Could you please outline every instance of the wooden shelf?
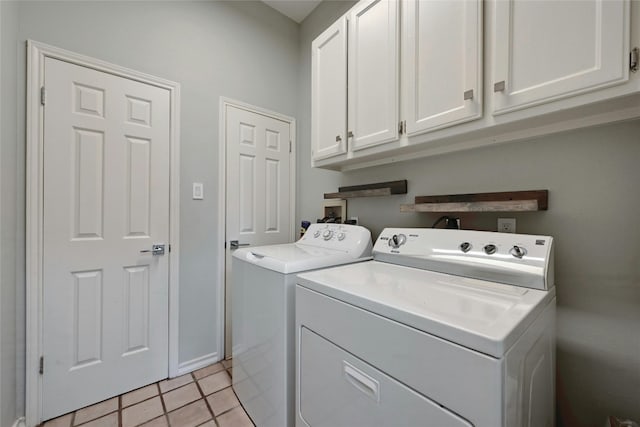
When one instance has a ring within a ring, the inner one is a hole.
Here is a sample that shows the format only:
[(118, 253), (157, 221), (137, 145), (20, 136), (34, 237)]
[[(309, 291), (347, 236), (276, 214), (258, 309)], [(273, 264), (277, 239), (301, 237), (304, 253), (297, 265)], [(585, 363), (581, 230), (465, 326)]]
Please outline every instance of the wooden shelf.
[(407, 194), (407, 180), (395, 181), (352, 186), (339, 187), (338, 192), (324, 194), (324, 199), (342, 199), (362, 197), (367, 197), (386, 196), (396, 194)]
[(400, 207), (401, 212), (522, 212), (539, 211), (548, 209), (548, 190), (534, 190), (530, 191), (525, 191), (469, 194), (431, 196), (419, 196), (415, 197), (415, 204), (405, 204)]

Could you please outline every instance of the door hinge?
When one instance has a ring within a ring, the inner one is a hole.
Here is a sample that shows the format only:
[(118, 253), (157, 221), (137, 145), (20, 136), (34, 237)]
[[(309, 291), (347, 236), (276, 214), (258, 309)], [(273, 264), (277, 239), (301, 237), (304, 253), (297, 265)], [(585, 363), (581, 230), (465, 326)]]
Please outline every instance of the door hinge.
[(44, 106), (46, 102), (46, 90), (44, 86), (42, 88), (41, 86), (40, 97), (41, 105), (43, 105)]
[(405, 133), (406, 133), (406, 120), (404, 121), (400, 121), (398, 125), (398, 133), (401, 135)]
[(639, 68), (640, 54), (640, 49), (637, 47), (635, 47), (631, 50), (630, 55), (630, 70), (633, 72), (637, 72)]
[(41, 376), (44, 372), (44, 358), (42, 355), (39, 360), (39, 373)]

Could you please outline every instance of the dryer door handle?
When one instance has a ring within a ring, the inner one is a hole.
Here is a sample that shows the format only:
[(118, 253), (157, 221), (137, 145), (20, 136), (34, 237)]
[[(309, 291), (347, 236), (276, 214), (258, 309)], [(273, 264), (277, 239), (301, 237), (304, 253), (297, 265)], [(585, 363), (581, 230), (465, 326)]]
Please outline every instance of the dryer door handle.
[(377, 402), (379, 402), (380, 387), (379, 382), (347, 362), (343, 360), (343, 373), (346, 380), (348, 382), (360, 391)]

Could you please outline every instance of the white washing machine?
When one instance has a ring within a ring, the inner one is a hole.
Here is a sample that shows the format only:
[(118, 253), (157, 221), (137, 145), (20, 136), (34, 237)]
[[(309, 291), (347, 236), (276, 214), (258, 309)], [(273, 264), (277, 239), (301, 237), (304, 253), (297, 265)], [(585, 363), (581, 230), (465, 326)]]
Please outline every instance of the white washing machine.
[(555, 292), (553, 274), (553, 242), (552, 237), (458, 230), (424, 229), (385, 229), (375, 243), (372, 261), (300, 274), (296, 291), (296, 421), (297, 427), (410, 426), (542, 427), (555, 425)]
[(295, 243), (238, 249), (233, 253), (232, 268), (232, 330), (233, 388), (246, 411), (258, 427), (285, 427), (294, 425), (295, 313), (294, 309), (295, 275), (300, 272), (338, 265), (370, 260), (372, 245), (370, 232), (365, 227), (336, 224), (312, 224), (302, 238)]

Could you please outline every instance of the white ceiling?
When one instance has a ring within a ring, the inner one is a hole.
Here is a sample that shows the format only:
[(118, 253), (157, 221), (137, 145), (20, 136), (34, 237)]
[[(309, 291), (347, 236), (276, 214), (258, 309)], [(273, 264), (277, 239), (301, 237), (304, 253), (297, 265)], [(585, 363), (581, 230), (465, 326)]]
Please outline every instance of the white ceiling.
[(295, 21), (301, 23), (316, 7), (322, 0), (261, 0), (266, 4), (276, 10)]

